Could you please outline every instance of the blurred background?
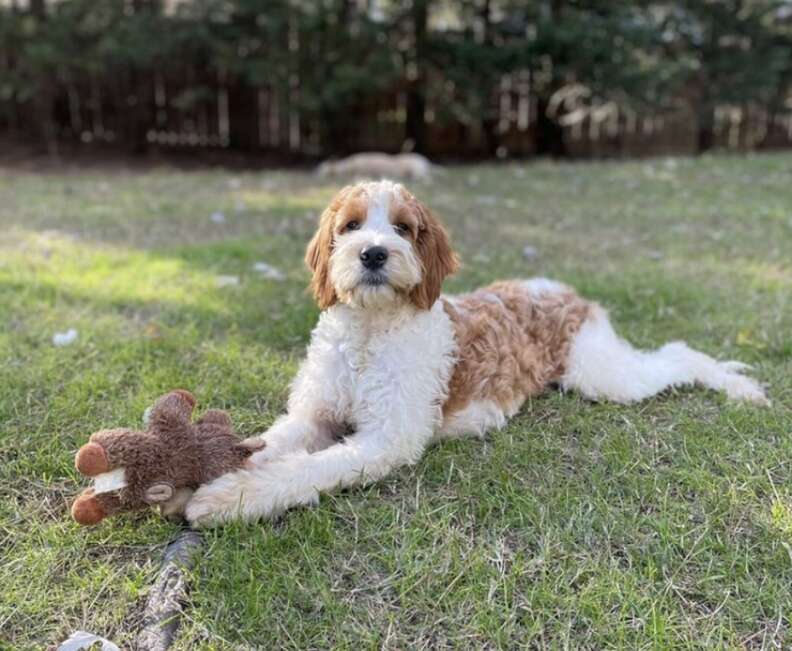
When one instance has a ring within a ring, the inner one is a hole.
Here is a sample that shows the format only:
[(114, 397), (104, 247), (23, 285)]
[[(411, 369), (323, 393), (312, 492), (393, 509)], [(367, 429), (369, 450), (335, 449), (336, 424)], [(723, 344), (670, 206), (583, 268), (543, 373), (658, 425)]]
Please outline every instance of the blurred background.
[(416, 150), (439, 160), (544, 155), (579, 157), (690, 154), (717, 148), (749, 150), (789, 147), (792, 142), (792, 3), (788, 0), (679, 0), (675, 2), (553, 0), (95, 0), (0, 0), (0, 146), (6, 153), (23, 149), (55, 154), (71, 151), (225, 153), (282, 162), (307, 162), (364, 150), (395, 151)]

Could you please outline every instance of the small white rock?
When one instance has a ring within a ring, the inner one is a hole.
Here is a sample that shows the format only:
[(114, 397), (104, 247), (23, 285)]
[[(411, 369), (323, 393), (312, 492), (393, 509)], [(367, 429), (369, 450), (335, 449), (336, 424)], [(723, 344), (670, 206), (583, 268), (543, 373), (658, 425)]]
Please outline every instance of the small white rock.
[(523, 248), (522, 252), (524, 259), (529, 260), (535, 260), (538, 256), (538, 251), (535, 247), (528, 245)]
[(119, 647), (116, 644), (105, 638), (89, 632), (78, 630), (73, 633), (70, 637), (58, 646), (56, 651), (77, 651), (91, 649), (96, 649), (96, 642), (100, 644), (100, 651), (119, 651)]
[(232, 286), (238, 286), (240, 283), (240, 277), (233, 275), (220, 275), (216, 277), (216, 287), (221, 288)]
[(210, 219), (213, 223), (218, 224), (222, 224), (226, 222), (226, 218), (223, 212), (216, 211), (211, 214)]
[(56, 346), (60, 347), (67, 346), (76, 341), (78, 337), (77, 329), (71, 328), (65, 332), (55, 333), (52, 338), (52, 343)]
[(286, 277), (284, 273), (278, 269), (264, 262), (256, 262), (253, 267), (255, 271), (259, 273), (263, 277), (271, 280), (284, 281)]

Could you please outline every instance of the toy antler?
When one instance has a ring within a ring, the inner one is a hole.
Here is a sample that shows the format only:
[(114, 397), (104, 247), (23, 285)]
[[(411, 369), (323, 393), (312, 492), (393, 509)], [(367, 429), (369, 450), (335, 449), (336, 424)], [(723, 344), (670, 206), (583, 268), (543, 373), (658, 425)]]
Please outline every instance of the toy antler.
[(150, 427), (167, 427), (182, 423), (189, 422), (196, 403), (194, 396), (189, 392), (185, 390), (178, 389), (170, 392), (158, 400), (153, 407), (151, 411), (149, 423)]
[(106, 453), (103, 447), (97, 443), (93, 442), (89, 442), (79, 449), (75, 458), (75, 468), (82, 474), (91, 477), (104, 473), (110, 470), (110, 464)]

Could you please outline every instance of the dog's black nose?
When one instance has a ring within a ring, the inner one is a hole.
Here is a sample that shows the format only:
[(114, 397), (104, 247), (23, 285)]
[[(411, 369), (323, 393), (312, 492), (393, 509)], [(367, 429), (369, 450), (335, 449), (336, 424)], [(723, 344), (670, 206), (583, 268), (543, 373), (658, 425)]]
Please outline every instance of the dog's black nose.
[(359, 257), (364, 267), (370, 270), (376, 270), (382, 267), (385, 263), (388, 257), (388, 252), (386, 248), (381, 246), (373, 246), (362, 251)]

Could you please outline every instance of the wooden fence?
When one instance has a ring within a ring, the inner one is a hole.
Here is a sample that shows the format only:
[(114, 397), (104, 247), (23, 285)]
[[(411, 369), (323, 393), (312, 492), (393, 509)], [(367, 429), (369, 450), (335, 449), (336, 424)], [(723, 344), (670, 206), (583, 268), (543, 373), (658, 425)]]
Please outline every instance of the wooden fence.
[[(170, 66), (169, 76), (156, 72), (143, 79), (132, 75), (73, 83), (61, 80), (53, 84), (49, 97), (0, 99), (0, 132), (41, 144), (45, 137), (51, 147), (63, 142), (78, 142), (86, 146), (109, 145), (128, 149), (205, 150), (224, 149), (285, 159), (315, 159), (366, 150), (398, 151), (409, 145), (406, 127), (406, 92), (398, 88), (362, 105), (351, 107), (346, 114), (343, 147), (330, 147), (320, 139), (322, 131), (318, 116), (297, 110), (299, 86), (286, 98), (265, 87), (256, 88), (203, 75), (187, 64), (177, 77)], [(562, 135), (563, 153), (575, 157), (633, 156), (695, 153), (699, 148), (697, 113), (682, 102), (680, 109), (662, 114), (640, 115), (613, 104), (592, 105), (572, 93), (572, 101), (558, 101), (545, 109)], [(485, 135), (480, 124), (444, 114), (429, 101), (425, 111), (426, 151), (431, 157), (448, 158), (527, 156), (537, 154), (540, 124), (539, 103), (532, 93), (527, 73), (504, 76), (492, 97), (490, 111), (495, 117), (495, 148)], [(712, 144), (718, 148), (741, 150), (789, 147), (792, 143), (792, 117), (785, 115), (772, 116), (760, 106), (723, 106), (716, 109)]]

